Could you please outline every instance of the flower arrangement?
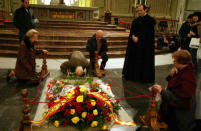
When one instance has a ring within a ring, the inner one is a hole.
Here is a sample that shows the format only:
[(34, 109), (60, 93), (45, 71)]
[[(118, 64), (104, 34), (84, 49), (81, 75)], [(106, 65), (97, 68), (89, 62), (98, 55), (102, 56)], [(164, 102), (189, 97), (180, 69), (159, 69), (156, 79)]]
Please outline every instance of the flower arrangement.
[[(47, 99), (50, 103), (48, 105), (50, 110), (54, 108), (51, 108), (58, 105), (56, 104), (65, 98), (71, 98), (71, 101), (65, 103), (59, 107), (59, 110), (48, 118), (49, 123), (52, 123), (55, 127), (68, 126), (73, 126), (81, 130), (91, 127), (93, 128), (96, 127), (100, 128), (102, 130), (107, 130), (109, 125), (105, 124), (111, 122), (112, 119), (114, 114), (118, 117), (119, 109), (120, 109), (119, 102), (118, 100), (115, 100), (113, 94), (111, 93), (111, 89), (109, 85), (105, 85), (101, 83), (89, 83), (88, 86), (81, 86), (69, 85), (68, 86), (69, 82), (65, 80), (53, 80), (49, 82), (48, 86)], [(111, 107), (110, 107), (105, 103), (96, 97), (95, 97), (89, 93), (95, 93), (97, 92), (101, 95), (102, 95), (107, 98), (106, 99), (110, 101), (110, 102), (113, 109), (111, 112)], [(48, 112), (44, 112), (43, 117), (47, 116)]]

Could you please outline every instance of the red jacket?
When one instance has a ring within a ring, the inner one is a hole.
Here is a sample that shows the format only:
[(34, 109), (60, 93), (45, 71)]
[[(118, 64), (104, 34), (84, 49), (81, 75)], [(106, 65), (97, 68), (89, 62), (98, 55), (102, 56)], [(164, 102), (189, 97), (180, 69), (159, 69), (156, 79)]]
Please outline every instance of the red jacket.
[(162, 90), (161, 94), (162, 98), (162, 101), (159, 112), (159, 116), (161, 120), (165, 120), (168, 115), (172, 113), (173, 110), (191, 110), (194, 96), (195, 96), (196, 88), (196, 75), (195, 70), (193, 65), (192, 64), (184, 68), (180, 71), (176, 75), (171, 78), (168, 84), (168, 86), (166, 90)]
[(184, 105), (184, 107), (189, 106), (192, 104), (192, 100), (195, 94), (196, 90), (196, 78), (194, 66), (192, 64), (184, 68), (180, 71), (173, 77), (171, 79), (168, 84), (167, 90), (168, 90), (173, 93), (177, 98), (178, 96), (179, 101), (170, 101), (170, 105), (171, 104), (176, 107), (182, 106), (181, 109)]

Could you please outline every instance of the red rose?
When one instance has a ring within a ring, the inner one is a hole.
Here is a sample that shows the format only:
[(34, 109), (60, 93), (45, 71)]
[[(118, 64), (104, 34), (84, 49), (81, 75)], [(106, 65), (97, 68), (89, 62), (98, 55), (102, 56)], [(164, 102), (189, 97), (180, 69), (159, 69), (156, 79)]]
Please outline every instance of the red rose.
[(64, 81), (61, 80), (60, 83), (64, 84)]
[(81, 90), (80, 89), (80, 87), (78, 86), (74, 89), (77, 91)]
[(92, 114), (88, 114), (87, 117), (89, 122), (92, 121), (93, 121), (94, 117), (94, 115)]
[(63, 126), (67, 126), (68, 125), (68, 121), (66, 120), (63, 121)]
[(97, 104), (99, 108), (103, 108), (103, 103), (101, 101), (97, 101)]
[(65, 116), (71, 115), (70, 114), (71, 110), (70, 109), (66, 109), (64, 115)]
[(87, 109), (91, 110), (93, 107), (91, 103), (92, 102), (88, 102), (86, 108), (87, 106)]
[(112, 86), (109, 82), (108, 86), (111, 87)]
[(64, 105), (60, 107), (60, 110), (63, 111), (65, 107), (65, 105)]
[(50, 102), (49, 104), (48, 102), (48, 107), (51, 108), (55, 103), (54, 102)]
[(88, 98), (93, 98), (93, 95), (89, 95), (91, 94), (87, 95), (90, 97)]
[(76, 106), (76, 103), (78, 102), (72, 102), (72, 106)]
[(107, 115), (108, 111), (109, 110), (105, 110), (101, 113), (104, 115)]
[(61, 99), (65, 99), (67, 97), (61, 96), (59, 96), (60, 101)]
[(92, 89), (90, 89), (90, 92), (96, 92)]
[(116, 99), (116, 103), (119, 103), (121, 101), (118, 99)]
[(74, 95), (74, 99), (76, 99), (78, 96), (78, 91), (76, 90)]
[(107, 119), (109, 121), (111, 121), (111, 117), (108, 116)]
[(80, 115), (82, 112), (83, 111), (82, 106), (76, 106), (76, 110)]
[(66, 106), (70, 106), (70, 104), (72, 103), (68, 102), (67, 101)]

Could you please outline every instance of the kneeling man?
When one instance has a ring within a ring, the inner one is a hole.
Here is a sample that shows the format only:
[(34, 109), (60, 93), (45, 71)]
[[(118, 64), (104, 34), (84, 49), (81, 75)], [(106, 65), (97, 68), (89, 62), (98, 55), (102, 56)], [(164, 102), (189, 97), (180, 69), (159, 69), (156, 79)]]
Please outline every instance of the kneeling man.
[(100, 30), (95, 33), (97, 34), (95, 34), (88, 40), (87, 47), (86, 47), (89, 52), (90, 56), (90, 63), (92, 67), (93, 71), (95, 67), (95, 57), (96, 53), (98, 55), (98, 59), (102, 59), (102, 61), (100, 67), (101, 71), (105, 72), (104, 71), (105, 67), (108, 60), (107, 50), (108, 52), (107, 42), (105, 38), (103, 38), (103, 32), (104, 31)]
[(73, 51), (69, 60), (61, 64), (60, 68), (62, 73), (67, 74), (72, 73), (76, 73), (76, 75), (81, 76), (84, 74), (84, 71), (86, 68), (86, 72), (85, 74), (88, 74), (89, 64), (88, 60), (86, 58), (82, 52), (80, 51)]

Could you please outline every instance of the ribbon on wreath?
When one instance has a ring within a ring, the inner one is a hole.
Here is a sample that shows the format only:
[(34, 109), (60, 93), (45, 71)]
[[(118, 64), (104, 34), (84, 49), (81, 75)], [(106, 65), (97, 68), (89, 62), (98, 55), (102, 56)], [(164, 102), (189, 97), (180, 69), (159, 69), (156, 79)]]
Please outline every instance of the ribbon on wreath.
[(47, 113), (43, 118), (42, 120), (38, 121), (31, 121), (32, 124), (41, 124), (42, 123), (50, 117), (59, 111), (61, 107), (68, 103), (70, 103), (74, 100), (76, 95), (75, 94), (75, 90), (71, 90), (73, 91), (69, 94), (72, 94), (67, 96), (69, 97), (66, 97), (57, 102), (55, 102), (55, 104), (49, 108), (48, 112)]
[(104, 103), (109, 107), (112, 114), (112, 117), (115, 122), (120, 125), (132, 126), (137, 124), (134, 122), (123, 121), (119, 120), (113, 110), (112, 102), (105, 96), (102, 94), (98, 92), (91, 92), (87, 94), (90, 95), (91, 95)]
[[(60, 110), (61, 107), (68, 103), (72, 102), (75, 98), (76, 94), (75, 96), (76, 91), (74, 90), (72, 90), (71, 95), (67, 95), (70, 97), (66, 97), (57, 102), (52, 106), (49, 109), (47, 113), (42, 120), (38, 121), (31, 121), (31, 123), (36, 124), (40, 124), (42, 123), (50, 117)], [(119, 120), (113, 110), (112, 102), (105, 96), (102, 94), (98, 92), (91, 92), (87, 94), (90, 95), (91, 95), (104, 103), (109, 107), (112, 114), (112, 117), (115, 122), (120, 125), (132, 126), (136, 124), (133, 122), (123, 121)]]

